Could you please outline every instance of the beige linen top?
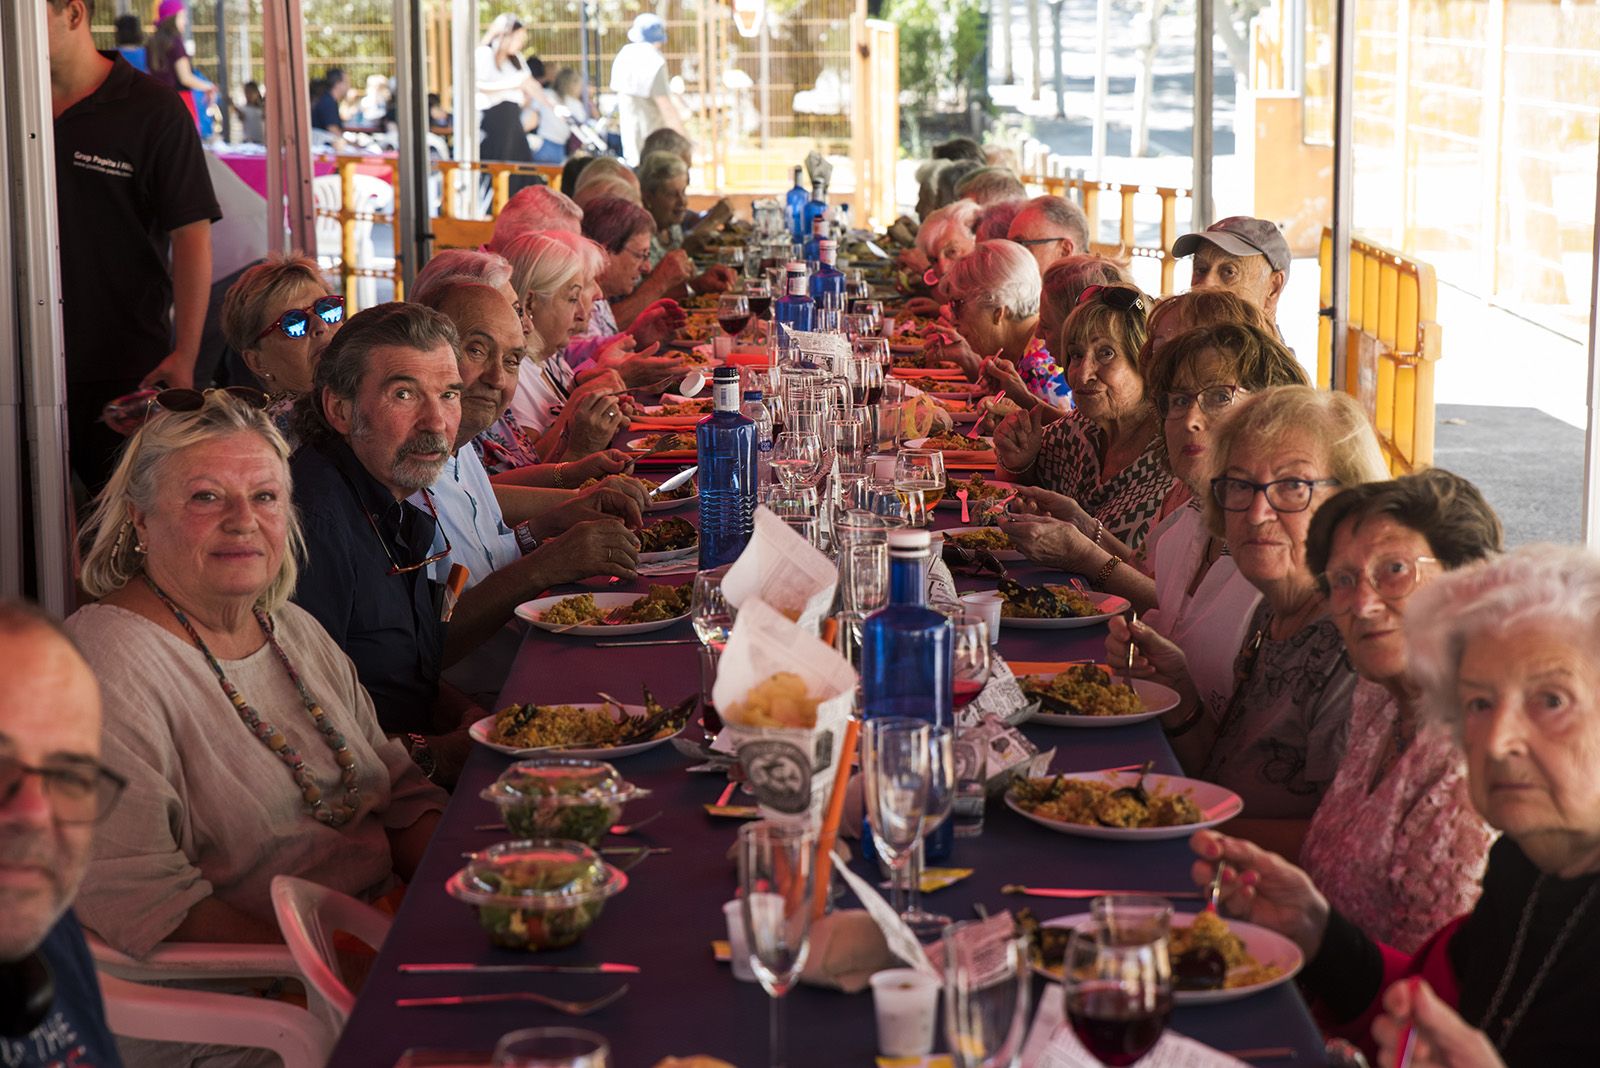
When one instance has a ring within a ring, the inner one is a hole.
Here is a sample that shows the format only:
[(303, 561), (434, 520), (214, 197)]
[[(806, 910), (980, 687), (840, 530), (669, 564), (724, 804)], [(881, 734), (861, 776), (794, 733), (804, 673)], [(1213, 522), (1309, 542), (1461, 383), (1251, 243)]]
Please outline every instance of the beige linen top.
[[(428, 812), (442, 810), (447, 797), (423, 777), (399, 741), (386, 740), (353, 665), (310, 614), (289, 603), (274, 615), (278, 640), (311, 694), (347, 742), (359, 773), (360, 813), (337, 830), (312, 818), (286, 765), (246, 728), (199, 650), (140, 615), (109, 605), (86, 605), (66, 623), (99, 679), (104, 705), (103, 763), (130, 780), (116, 808), (96, 829), (91, 864), (74, 906), (83, 922), (119, 950), (141, 957), (178, 927), (193, 906), (209, 896), (271, 924), (270, 881), (277, 873), (294, 875), (369, 900), (394, 886), (387, 830), (404, 829)], [(263, 719), (282, 730), (330, 801), (344, 797), (333, 755), (269, 644), (244, 659), (221, 662), (230, 680)]]

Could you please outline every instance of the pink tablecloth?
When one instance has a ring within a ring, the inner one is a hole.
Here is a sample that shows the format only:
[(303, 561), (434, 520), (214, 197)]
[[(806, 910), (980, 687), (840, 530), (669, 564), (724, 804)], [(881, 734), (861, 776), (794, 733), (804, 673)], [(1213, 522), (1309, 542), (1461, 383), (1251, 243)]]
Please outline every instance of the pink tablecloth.
[[(260, 153), (237, 153), (224, 150), (215, 152), (218, 159), (222, 161), (248, 185), (264, 198), (267, 191), (267, 157)], [(372, 175), (393, 183), (393, 156), (381, 155), (361, 158), (362, 162), (357, 165), (357, 172)], [(314, 174), (319, 176), (335, 173), (337, 157), (319, 155), (313, 157)]]

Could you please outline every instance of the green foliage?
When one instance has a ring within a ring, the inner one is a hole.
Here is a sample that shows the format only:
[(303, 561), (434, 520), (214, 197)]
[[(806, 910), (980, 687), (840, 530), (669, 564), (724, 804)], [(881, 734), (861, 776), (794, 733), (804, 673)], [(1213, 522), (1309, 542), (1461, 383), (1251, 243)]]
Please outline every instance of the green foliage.
[(984, 4), (979, 0), (887, 0), (882, 17), (899, 26), (899, 70), (901, 89), (923, 113), (941, 110), (945, 105), (963, 109), (968, 95), (975, 90), (981, 93), (987, 81), (980, 60), (984, 49), (983, 22)]

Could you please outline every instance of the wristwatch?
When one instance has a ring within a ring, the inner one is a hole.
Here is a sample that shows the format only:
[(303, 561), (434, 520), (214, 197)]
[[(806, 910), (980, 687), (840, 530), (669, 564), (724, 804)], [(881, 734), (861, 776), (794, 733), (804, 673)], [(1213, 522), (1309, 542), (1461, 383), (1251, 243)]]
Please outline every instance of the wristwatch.
[(407, 736), (410, 743), (410, 755), (414, 762), (429, 781), (435, 781), (437, 770), (436, 758), (426, 737), (418, 733), (411, 733)]

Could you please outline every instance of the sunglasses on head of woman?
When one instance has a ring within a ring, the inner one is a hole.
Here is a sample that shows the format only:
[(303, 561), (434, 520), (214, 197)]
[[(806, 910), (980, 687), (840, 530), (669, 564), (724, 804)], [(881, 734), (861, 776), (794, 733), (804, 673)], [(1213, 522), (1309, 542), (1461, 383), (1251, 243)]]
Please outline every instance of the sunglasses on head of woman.
[(289, 310), (255, 336), (258, 343), (276, 329), (292, 340), (304, 339), (309, 333), (313, 314), (329, 326), (340, 324), (344, 317), (344, 297), (330, 295), (320, 298), (306, 308)]
[(1080, 306), (1097, 300), (1119, 311), (1144, 310), (1144, 298), (1138, 290), (1126, 286), (1094, 284), (1085, 288), (1079, 296), (1075, 306)]

